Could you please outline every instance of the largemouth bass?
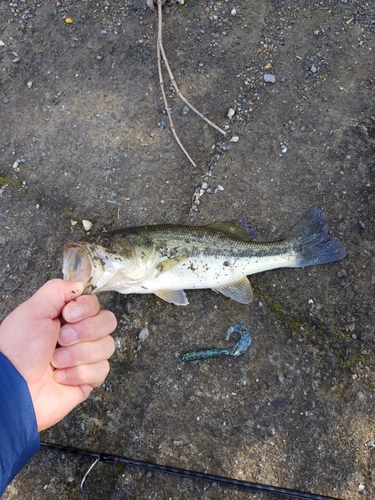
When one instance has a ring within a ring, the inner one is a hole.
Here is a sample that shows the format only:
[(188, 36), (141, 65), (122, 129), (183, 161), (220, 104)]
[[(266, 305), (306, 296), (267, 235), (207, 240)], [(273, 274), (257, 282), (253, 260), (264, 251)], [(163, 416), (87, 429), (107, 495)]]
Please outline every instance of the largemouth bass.
[(248, 275), (268, 270), (285, 267), (303, 267), (337, 261), (346, 257), (346, 251), (338, 240), (329, 236), (325, 217), (320, 207), (313, 207), (282, 240), (273, 242), (252, 242), (243, 224), (232, 222), (224, 222), (195, 227), (175, 225), (161, 225), (125, 228), (87, 237), (79, 242), (65, 245), (63, 269), (64, 279), (86, 282), (85, 294), (113, 290), (126, 294), (141, 293), (153, 293), (168, 302), (178, 305), (187, 305), (188, 301), (184, 289), (200, 289), (209, 288), (243, 304), (250, 303), (253, 295)]

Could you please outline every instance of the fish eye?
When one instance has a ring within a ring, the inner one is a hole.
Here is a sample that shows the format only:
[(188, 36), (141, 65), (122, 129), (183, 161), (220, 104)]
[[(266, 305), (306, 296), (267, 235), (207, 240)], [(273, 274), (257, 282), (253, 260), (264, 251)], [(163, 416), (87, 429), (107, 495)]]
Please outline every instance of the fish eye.
[(111, 245), (111, 239), (107, 236), (100, 236), (99, 241), (100, 244), (105, 248), (109, 248)]

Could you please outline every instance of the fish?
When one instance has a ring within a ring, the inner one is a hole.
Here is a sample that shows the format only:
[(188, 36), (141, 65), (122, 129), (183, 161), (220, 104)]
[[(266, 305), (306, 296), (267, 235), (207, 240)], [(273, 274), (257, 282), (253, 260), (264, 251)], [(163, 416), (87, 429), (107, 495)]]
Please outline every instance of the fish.
[(314, 206), (306, 214), (281, 240), (268, 242), (252, 242), (247, 223), (241, 222), (218, 222), (202, 226), (168, 225), (169, 224), (129, 227), (88, 236), (80, 241), (65, 244), (63, 260), (63, 276), (65, 280), (82, 281), (86, 284), (85, 293), (96, 293), (113, 290), (125, 294), (140, 294), (151, 293), (168, 302), (180, 306), (188, 305), (188, 300), (184, 290), (210, 288), (242, 304), (250, 303), (254, 295), (247, 276), (268, 270), (286, 267), (296, 268), (329, 263), (341, 260), (347, 255), (346, 250), (336, 238), (330, 236), (325, 216), (321, 208)]

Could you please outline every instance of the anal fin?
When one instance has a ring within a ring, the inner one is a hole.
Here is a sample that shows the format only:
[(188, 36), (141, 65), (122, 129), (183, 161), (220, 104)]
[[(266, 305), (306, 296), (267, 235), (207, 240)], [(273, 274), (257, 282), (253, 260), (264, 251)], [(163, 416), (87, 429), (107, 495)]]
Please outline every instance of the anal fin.
[(158, 290), (153, 293), (156, 295), (167, 302), (172, 303), (179, 306), (183, 306), (188, 305), (188, 300), (184, 291), (185, 290)]
[(238, 302), (243, 304), (247, 304), (251, 302), (253, 298), (253, 294), (251, 286), (249, 281), (246, 276), (240, 280), (231, 284), (219, 287), (213, 288), (214, 291), (219, 292), (228, 297)]

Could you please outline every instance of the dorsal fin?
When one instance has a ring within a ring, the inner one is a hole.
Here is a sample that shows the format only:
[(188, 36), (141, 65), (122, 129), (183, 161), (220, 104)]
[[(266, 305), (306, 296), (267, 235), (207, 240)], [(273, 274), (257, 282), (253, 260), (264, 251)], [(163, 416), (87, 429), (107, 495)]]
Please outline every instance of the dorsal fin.
[(229, 221), (217, 222), (210, 224), (206, 225), (205, 227), (216, 230), (243, 241), (249, 241), (256, 236), (256, 232), (252, 225), (248, 221), (241, 219), (234, 221)]

